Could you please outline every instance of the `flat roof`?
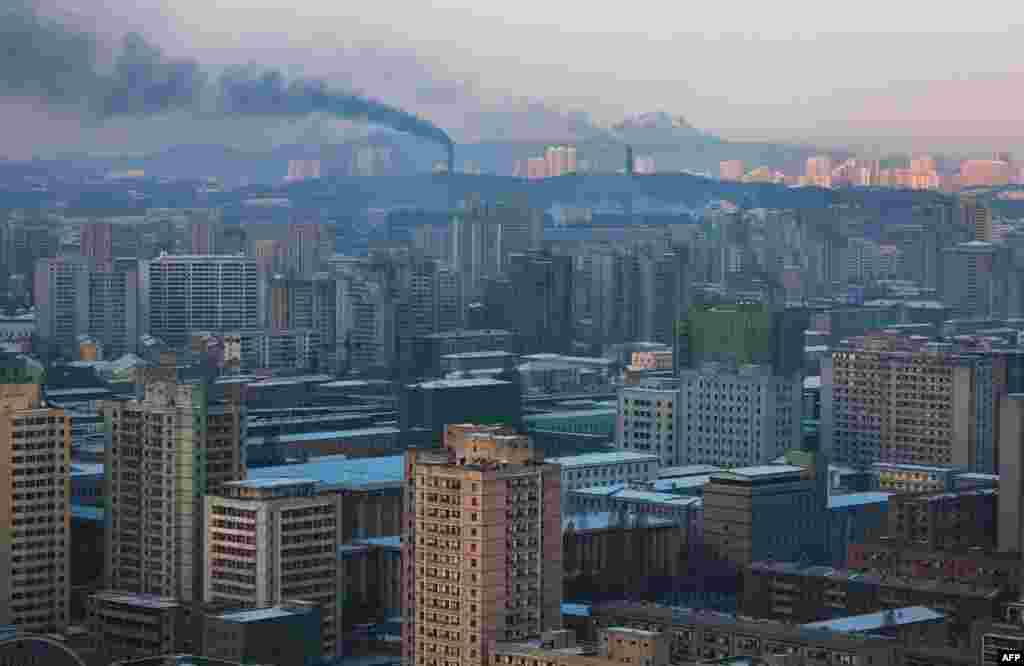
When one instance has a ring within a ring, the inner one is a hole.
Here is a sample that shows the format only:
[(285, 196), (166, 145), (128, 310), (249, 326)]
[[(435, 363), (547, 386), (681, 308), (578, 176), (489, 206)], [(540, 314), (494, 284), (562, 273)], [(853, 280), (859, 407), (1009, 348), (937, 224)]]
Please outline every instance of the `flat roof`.
[(276, 620), (301, 614), (295, 610), (278, 606), (253, 609), (243, 609), (225, 612), (217, 616), (220, 619), (231, 622), (248, 623)]
[(903, 463), (876, 462), (871, 465), (876, 468), (915, 471), (924, 471), (940, 473), (951, 473), (956, 471), (955, 468), (939, 466), (921, 465), (917, 464)]
[[(392, 426), (379, 426), (374, 427), (351, 429), (288, 434), (284, 435), (268, 437), (255, 436), (246, 438), (246, 445), (258, 445), (270, 442), (283, 444), (312, 441), (327, 440), (340, 440), (383, 435), (396, 435), (400, 434), (400, 429)], [(257, 423), (256, 425), (264, 425)]]
[[(639, 527), (669, 527), (677, 525), (676, 521), (665, 517), (641, 512), (629, 512), (624, 514), (617, 511), (591, 511), (566, 514), (562, 516), (562, 525), (563, 531), (567, 531), (571, 523), (575, 532), (609, 529), (615, 527), (631, 527), (635, 525)], [(625, 525), (621, 522), (624, 517), (626, 521)], [(644, 523), (640, 525), (641, 515)]]
[(923, 622), (936, 622), (945, 619), (946, 614), (923, 606), (913, 606), (893, 610), (889, 612), (884, 611), (804, 624), (802, 628), (813, 629), (825, 629), (836, 632), (849, 633), (876, 631), (889, 626), (903, 626)]
[(282, 478), (303, 479), (313, 479), (328, 487), (341, 487), (357, 489), (379, 486), (401, 486), (404, 482), (404, 455), (367, 458), (347, 458), (343, 456), (329, 456), (314, 458), (305, 463), (256, 468), (249, 469), (249, 479), (278, 479)]
[(171, 609), (179, 607), (181, 604), (177, 599), (152, 595), (108, 590), (104, 590), (93, 594), (97, 598), (109, 602), (155, 609)]
[(701, 488), (711, 481), (711, 475), (700, 475), (675, 478), (661, 479), (656, 480), (653, 485), (654, 490), (658, 492), (670, 492), (675, 489), (686, 489)]
[(101, 463), (94, 463), (72, 462), (71, 465), (70, 476), (73, 478), (77, 476), (93, 476), (97, 475), (102, 476), (104, 473), (104, 465)]
[(820, 389), (822, 385), (822, 380), (820, 376), (809, 376), (804, 379), (803, 386), (804, 390), (813, 389)]
[(89, 521), (100, 522), (104, 521), (105, 516), (105, 512), (104, 508), (77, 504), (73, 504), (69, 507), (72, 519), (87, 520)]
[(835, 509), (874, 504), (887, 503), (893, 493), (877, 492), (865, 492), (861, 493), (854, 493), (835, 495), (828, 497), (828, 509)]
[(658, 462), (658, 455), (629, 451), (613, 451), (611, 452), (602, 452), (586, 453), (570, 456), (564, 456), (546, 459), (546, 463), (558, 464), (564, 467), (579, 467), (623, 463), (648, 462)]
[(295, 478), (279, 477), (277, 478), (251, 478), (239, 481), (227, 482), (221, 485), (226, 487), (260, 489), (267, 489), (300, 485), (318, 484), (318, 480), (310, 478)]
[(442, 355), (441, 359), (467, 359), (492, 358), (517, 357), (517, 354), (505, 351), (496, 350), (494, 351), (479, 351), (461, 352)]
[(753, 479), (762, 477), (767, 478), (784, 475), (789, 475), (803, 472), (804, 468), (791, 465), (783, 465), (764, 465), (734, 468), (728, 469), (723, 472), (713, 474), (712, 477), (727, 477), (738, 476)]
[(460, 388), (469, 388), (491, 386), (496, 386), (511, 385), (511, 382), (487, 378), (466, 378), (462, 379), (443, 379), (427, 381), (422, 383), (409, 385), (409, 388), (431, 389)]
[(592, 409), (572, 410), (562, 410), (528, 415), (524, 416), (524, 421), (549, 420), (571, 418), (584, 418), (600, 416), (613, 416), (617, 415), (617, 409), (613, 408), (590, 408)]
[(719, 466), (707, 464), (695, 464), (695, 465), (664, 467), (659, 470), (658, 475), (658, 479), (670, 479), (697, 476), (706, 476), (713, 473), (726, 470)]
[(580, 617), (589, 617), (591, 614), (591, 605), (588, 603), (562, 602), (561, 607), (561, 611), (562, 615), (566, 615)]

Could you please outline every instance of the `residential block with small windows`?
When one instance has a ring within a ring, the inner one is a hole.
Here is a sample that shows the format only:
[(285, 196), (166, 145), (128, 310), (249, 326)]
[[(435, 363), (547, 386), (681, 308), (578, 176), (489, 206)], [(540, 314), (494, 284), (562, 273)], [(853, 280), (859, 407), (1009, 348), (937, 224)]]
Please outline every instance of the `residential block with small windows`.
[(406, 459), (406, 483), (403, 534), (402, 604), (403, 608), (403, 660), (410, 666), (483, 666), (488, 663), (495, 642), (528, 639), (561, 626), (562, 550), (560, 468), (546, 463), (534, 452), (529, 438), (502, 426), (448, 425), (442, 451), (409, 449)]
[(70, 472), (71, 422), (64, 410), (50, 407), (42, 395), (43, 368), (26, 357), (0, 356), (0, 494), (0, 529), (4, 533), (0, 543), (0, 625), (15, 625), (19, 630), (42, 633), (59, 631), (69, 623), (70, 561)]

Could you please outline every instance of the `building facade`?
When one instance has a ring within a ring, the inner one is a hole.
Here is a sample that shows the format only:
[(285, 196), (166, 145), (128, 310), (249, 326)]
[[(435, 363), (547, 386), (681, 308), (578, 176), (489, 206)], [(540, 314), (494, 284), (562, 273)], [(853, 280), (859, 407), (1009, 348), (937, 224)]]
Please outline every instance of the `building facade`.
[(557, 466), (545, 464), (535, 456), (528, 439), (505, 428), (453, 424), (447, 427), (443, 452), (410, 450), (407, 454), (406, 503), (403, 531), (403, 658), (407, 663), (428, 666), (487, 665), (497, 641), (527, 638), (561, 626), (562, 563), (560, 472)]
[(245, 476), (241, 443), (244, 439), (243, 407), (232, 398), (217, 402), (208, 383), (180, 383), (173, 370), (161, 367), (143, 380), (144, 397), (126, 402), (100, 402), (99, 411), (104, 416), (109, 437), (105, 457), (105, 481), (109, 495), (105, 509), (112, 516), (107, 525), (105, 581), (108, 589), (173, 598), (188, 604), (202, 601), (204, 526), (202, 516), (203, 496), (221, 484)]
[(70, 564), (71, 542), (69, 509), (70, 483), (71, 423), (64, 410), (48, 406), (42, 396), (43, 368), (24, 357), (0, 356), (0, 482), (4, 495), (0, 508), (0, 528), (5, 532), (0, 547), (0, 624), (16, 626), (21, 631), (47, 633), (63, 630), (69, 623)]
[(948, 345), (931, 344), (894, 336), (855, 339), (835, 350), (822, 368), (822, 445), (836, 463), (868, 466), (877, 461), (963, 468), (990, 474), (995, 471), (996, 408), (1005, 390), (1005, 361), (999, 356)]
[(265, 607), (290, 599), (309, 601), (319, 605), (323, 628), (321, 636), (324, 655), (339, 654), (340, 619), (337, 553), (341, 542), (341, 493), (319, 491), (315, 480), (263, 478), (225, 483), (213, 494), (207, 495), (204, 508), (206, 535), (203, 562), (206, 574), (203, 592), (204, 602), (235, 607)]

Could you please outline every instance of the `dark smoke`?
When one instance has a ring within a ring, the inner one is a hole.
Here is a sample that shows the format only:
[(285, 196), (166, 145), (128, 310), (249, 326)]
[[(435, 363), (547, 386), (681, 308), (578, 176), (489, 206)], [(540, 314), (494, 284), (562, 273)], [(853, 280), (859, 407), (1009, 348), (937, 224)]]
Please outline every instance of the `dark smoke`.
[(445, 132), (430, 122), (395, 107), (363, 97), (330, 90), (324, 81), (303, 79), (287, 82), (280, 72), (272, 70), (254, 74), (250, 68), (233, 68), (219, 78), (219, 107), (223, 113), (240, 115), (293, 116), (322, 112), (390, 127), (398, 131), (429, 139), (446, 146), (451, 145), (451, 140)]
[(0, 98), (34, 99), (52, 106), (65, 106), (100, 119), (122, 116), (154, 116), (182, 110), (198, 112), (205, 97), (216, 98), (216, 115), (268, 116), (281, 117), (322, 113), (378, 124), (451, 147), (449, 135), (432, 123), (393, 106), (350, 93), (334, 91), (323, 81), (304, 79), (289, 81), (277, 70), (267, 69), (256, 72), (250, 67), (232, 68), (219, 78), (213, 91), (201, 66), (195, 61), (170, 59), (138, 34), (127, 34), (111, 73), (100, 72), (97, 63), (97, 37), (40, 15), (33, 0), (0, 0), (6, 7), (0, 9)]

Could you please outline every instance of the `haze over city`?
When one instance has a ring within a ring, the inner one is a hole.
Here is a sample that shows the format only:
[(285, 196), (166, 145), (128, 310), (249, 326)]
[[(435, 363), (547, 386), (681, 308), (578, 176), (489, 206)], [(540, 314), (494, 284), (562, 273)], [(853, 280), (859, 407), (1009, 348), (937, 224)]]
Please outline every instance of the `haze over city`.
[[(795, 2), (778, 9), (755, 5), (707, 5), (696, 8), (656, 3), (633, 10), (598, 11), (586, 3), (490, 2), (403, 3), (396, 0), (352, 5), (302, 0), (285, 9), (268, 2), (143, 1), (130, 7), (44, 0), (40, 8), (93, 30), (114, 45), (127, 31), (139, 31), (174, 58), (194, 58), (215, 66), (254, 62), (323, 77), (430, 117), (462, 141), (500, 138), (558, 140), (573, 137), (568, 112), (582, 112), (599, 122), (613, 123), (631, 114), (658, 110), (683, 117), (696, 127), (728, 139), (817, 143), (825, 147), (868, 146), (889, 150), (980, 152), (1016, 147), (1020, 134), (1016, 110), (1024, 72), (1016, 55), (1024, 24), (1024, 10), (1011, 3), (992, 13), (965, 6), (925, 15), (909, 6), (870, 1), (844, 13), (812, 2)], [(215, 136), (236, 144), (288, 139), (300, 130), (265, 123), (239, 128), (233, 123), (191, 123), (181, 118), (140, 123), (124, 120), (86, 131), (68, 118), (40, 120), (38, 108), (13, 110), (8, 104), (6, 114), (17, 121), (0, 130), (5, 154), (21, 156), (77, 146), (98, 152), (139, 152)], [(520, 116), (512, 130), (500, 131), (494, 118), (509, 115)]]

